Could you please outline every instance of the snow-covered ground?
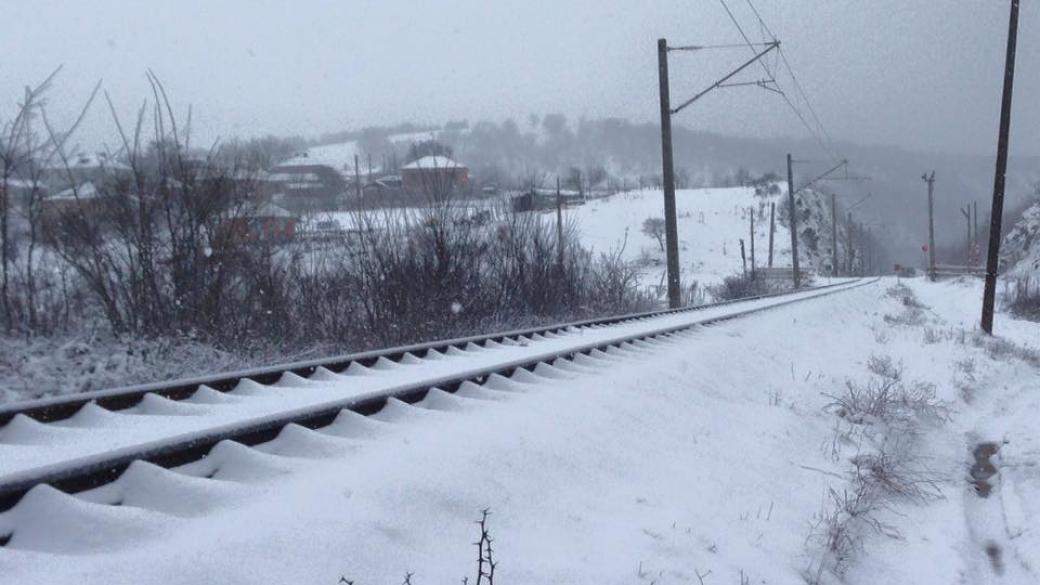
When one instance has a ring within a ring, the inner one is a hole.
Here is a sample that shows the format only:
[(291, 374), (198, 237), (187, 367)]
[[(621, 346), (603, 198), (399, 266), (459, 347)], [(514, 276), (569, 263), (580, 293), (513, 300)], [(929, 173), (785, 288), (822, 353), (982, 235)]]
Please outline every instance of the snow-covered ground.
[[(702, 286), (718, 284), (725, 277), (742, 272), (739, 240), (744, 240), (749, 267), (751, 261), (750, 210), (755, 209), (755, 264), (762, 267), (768, 263), (769, 214), (770, 203), (777, 203), (777, 219), (774, 240), (774, 266), (791, 266), (790, 230), (779, 221), (780, 207), (784, 201), (779, 194), (756, 196), (754, 188), (739, 187), (710, 189), (678, 190), (676, 194), (677, 220), (682, 281), (687, 286), (696, 281)], [(649, 218), (663, 218), (663, 193), (659, 190), (648, 189), (624, 192), (568, 209), (565, 217), (576, 222), (584, 246), (596, 253), (611, 253), (621, 250), (624, 259), (641, 264), (641, 283), (648, 286), (664, 286), (665, 255), (656, 239), (642, 231), (643, 222)]]
[[(293, 432), (265, 452), (224, 445), (221, 470), (212, 481), (135, 466), (117, 507), (92, 504), (39, 489), (16, 510), (35, 525), (0, 550), (0, 572), (5, 583), (307, 583), (335, 583), (343, 576), (358, 584), (400, 582), (409, 571), (412, 584), (474, 582), (479, 511), (488, 508), (500, 583), (804, 583), (807, 569), (826, 559), (822, 533), (834, 493), (845, 493), (853, 484), (851, 458), (875, 448), (881, 426), (852, 424), (825, 407), (849, 380), (867, 381), (870, 356), (887, 356), (903, 366), (903, 380), (932, 383), (949, 416), (917, 427), (908, 472), (941, 490), (942, 498), (890, 497), (872, 514), (882, 531), (861, 525), (843, 578), (850, 583), (1036, 583), (1040, 560), (1040, 394), (1038, 390), (1040, 326), (997, 316), (995, 342), (974, 332), (980, 295), (979, 284), (904, 281), (923, 307), (917, 308), (893, 280), (693, 331), (657, 348), (626, 352), (579, 367), (585, 374), (561, 371), (490, 383), (495, 390), (466, 388), (467, 398), (436, 395), (422, 408), (396, 404), (372, 419), (345, 418), (333, 434)], [(968, 481), (973, 446), (982, 440), (999, 443), (992, 495), (982, 500)]]
[[(919, 280), (906, 281), (926, 308), (921, 325), (901, 325), (878, 331), (887, 339), (885, 351), (902, 359), (907, 377), (930, 381), (951, 410), (947, 423), (927, 430), (921, 442), (920, 463), (938, 481), (945, 498), (923, 506), (896, 507), (886, 520), (899, 531), (900, 539), (874, 537), (849, 577), (849, 583), (1040, 583), (1040, 391), (1040, 325), (997, 314), (994, 340), (977, 331), (983, 286), (980, 280), (963, 280), (932, 284)], [(981, 443), (995, 443), (1000, 450), (991, 458), (998, 474), (988, 481), (993, 490), (989, 498), (980, 498), (968, 481), (975, 447)]]

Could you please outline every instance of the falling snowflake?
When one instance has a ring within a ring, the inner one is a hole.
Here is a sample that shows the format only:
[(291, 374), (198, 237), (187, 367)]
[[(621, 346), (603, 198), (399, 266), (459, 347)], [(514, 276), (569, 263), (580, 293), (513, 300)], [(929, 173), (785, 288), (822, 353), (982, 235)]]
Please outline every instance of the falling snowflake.
[(462, 306), (459, 302), (455, 301), (454, 303), (453, 301), (450, 307), (453, 314), (458, 314), (462, 311), (463, 307)]

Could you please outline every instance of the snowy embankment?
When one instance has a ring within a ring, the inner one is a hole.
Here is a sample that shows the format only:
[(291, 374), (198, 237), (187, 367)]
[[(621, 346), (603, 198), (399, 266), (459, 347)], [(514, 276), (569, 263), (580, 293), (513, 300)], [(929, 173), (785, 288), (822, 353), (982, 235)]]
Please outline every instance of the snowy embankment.
[[(790, 266), (790, 230), (780, 222), (781, 206), (785, 200), (780, 194), (756, 195), (753, 187), (709, 189), (681, 190), (676, 191), (677, 221), (682, 281), (687, 286), (695, 282), (704, 287), (720, 283), (724, 277), (739, 273), (743, 270), (740, 252), (740, 240), (744, 240), (748, 265), (751, 261), (750, 210), (755, 212), (755, 260), (758, 267), (768, 264), (768, 251), (770, 203), (775, 203), (777, 214), (773, 261), (775, 266)], [(622, 257), (640, 267), (642, 285), (649, 287), (665, 285), (665, 256), (657, 239), (642, 232), (643, 222), (649, 218), (663, 218), (663, 193), (659, 190), (638, 190), (625, 192), (568, 209), (565, 218), (576, 222), (583, 245), (597, 254), (621, 251)]]
[[(829, 572), (806, 571), (832, 561), (825, 546), (833, 496), (854, 488), (853, 459), (878, 447), (884, 420), (842, 418), (826, 406), (844, 391), (846, 380), (866, 382), (872, 355), (902, 365), (902, 380), (932, 384), (945, 416), (915, 428), (901, 477), (928, 482), (928, 497), (889, 495), (869, 515), (874, 522), (850, 527), (849, 557), (839, 567), (848, 583), (984, 583), (1001, 575), (1004, 583), (1035, 583), (1040, 547), (1040, 458), (1038, 374), (1039, 327), (998, 316), (996, 328), (1007, 340), (987, 340), (974, 333), (979, 292), (975, 283), (934, 285), (915, 279), (902, 288), (891, 280), (693, 331), (654, 349), (624, 352), (594, 367), (495, 384), (496, 391), (470, 389), (469, 398), (440, 396), (421, 408), (399, 405), (350, 425), (350, 436), (306, 440), (281, 456), (242, 449), (220, 455), (233, 463), (219, 481), (141, 472), (123, 507), (97, 506), (41, 491), (24, 511), (44, 521), (38, 534), (0, 551), (0, 574), (15, 583), (275, 583), (326, 584), (345, 577), (358, 585), (399, 582), (410, 571), (412, 584), (475, 582), (479, 510), (488, 508), (500, 583), (804, 583), (808, 574), (835, 583)], [(997, 442), (990, 498), (980, 499), (967, 479), (975, 444)]]
[(874, 536), (848, 578), (849, 583), (1010, 583), (1023, 585), (1040, 582), (1040, 459), (1040, 397), (1040, 325), (998, 314), (994, 328), (997, 337), (989, 338), (978, 331), (983, 283), (975, 279), (932, 284), (914, 279), (908, 283), (922, 305), (920, 312), (904, 311), (905, 318), (878, 332), (889, 355), (898, 356), (905, 366), (905, 378), (934, 382), (940, 399), (949, 407), (949, 419), (939, 427), (923, 429), (916, 467), (936, 480), (945, 498), (922, 505), (897, 507), (884, 518), (901, 536), (897, 539)]
[(1040, 280), (1040, 200), (1024, 210), (1022, 216), (1018, 219), (1005, 236), (1001, 252), (1001, 263), (1006, 277), (1013, 279)]

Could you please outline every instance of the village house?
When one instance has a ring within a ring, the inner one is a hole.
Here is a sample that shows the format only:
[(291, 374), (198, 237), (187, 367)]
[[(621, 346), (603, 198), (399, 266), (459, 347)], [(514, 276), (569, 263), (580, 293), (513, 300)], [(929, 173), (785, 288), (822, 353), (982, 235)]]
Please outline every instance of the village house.
[(218, 241), (259, 244), (282, 244), (294, 241), (300, 217), (283, 208), (269, 203), (261, 203), (244, 210), (239, 214), (221, 222), (217, 228), (217, 237)]
[[(557, 190), (552, 189), (529, 189), (511, 198), (513, 211), (522, 212), (557, 208), (558, 198)], [(586, 200), (585, 196), (579, 191), (573, 190), (560, 190), (559, 195), (559, 203), (565, 207), (584, 204)]]
[(92, 154), (80, 153), (69, 157), (66, 162), (56, 161), (42, 171), (43, 180), (53, 191), (57, 191), (88, 183), (102, 184), (108, 181), (121, 176), (128, 176), (131, 172), (131, 167), (106, 153), (96, 153)]
[(282, 207), (296, 211), (333, 210), (342, 202), (347, 190), (347, 182), (344, 176), (345, 172), (324, 161), (310, 159), (306, 153), (275, 166), (265, 178), (268, 195)]
[(404, 189), (415, 192), (424, 190), (447, 191), (468, 186), (469, 180), (469, 168), (447, 157), (430, 155), (420, 158), (406, 165), (401, 168), (401, 178)]
[(47, 187), (43, 183), (17, 179), (10, 179), (4, 180), (0, 179), (0, 205), (8, 205), (14, 208), (18, 208), (25, 210), (33, 199), (41, 200), (47, 197), (48, 191)]
[(53, 238), (66, 228), (66, 223), (73, 220), (93, 220), (105, 212), (104, 201), (101, 193), (92, 180), (66, 189), (41, 199), (41, 217), (43, 233), (48, 238)]

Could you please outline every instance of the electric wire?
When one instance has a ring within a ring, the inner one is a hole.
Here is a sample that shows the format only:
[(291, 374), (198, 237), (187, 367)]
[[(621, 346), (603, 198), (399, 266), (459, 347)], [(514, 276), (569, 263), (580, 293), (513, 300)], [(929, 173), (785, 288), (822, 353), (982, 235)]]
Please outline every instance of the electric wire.
[[(809, 122), (805, 115), (801, 110), (781, 88), (777, 91), (802, 124), (824, 152), (831, 156), (834, 161), (843, 160), (834, 146), (833, 141), (820, 120), (800, 83), (794, 73), (789, 61), (784, 54), (782, 48), (778, 48), (778, 63), (782, 62), (789, 75), (796, 90), (805, 103), (816, 126)], [(731, 21), (749, 48), (754, 50), (752, 42), (737, 19), (735, 15), (725, 0), (719, 0)], [(754, 13), (761, 27), (775, 43), (776, 37), (750, 1), (746, 0)], [(779, 86), (774, 73), (769, 71), (768, 67), (762, 62), (762, 67), (774, 85)]]
[[(796, 90), (800, 95), (809, 111), (811, 116), (828, 143), (834, 151), (837, 151), (832, 138), (819, 117), (816, 110), (799, 80), (784, 51), (781, 49), (778, 53), (778, 60), (781, 60), (791, 77)], [(774, 40), (776, 39), (775, 35), (765, 22), (760, 13), (751, 0), (744, 0), (758, 21), (762, 29)]]

